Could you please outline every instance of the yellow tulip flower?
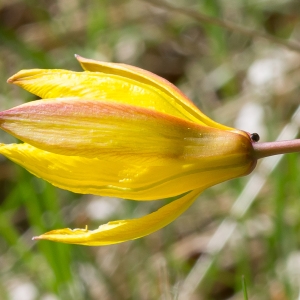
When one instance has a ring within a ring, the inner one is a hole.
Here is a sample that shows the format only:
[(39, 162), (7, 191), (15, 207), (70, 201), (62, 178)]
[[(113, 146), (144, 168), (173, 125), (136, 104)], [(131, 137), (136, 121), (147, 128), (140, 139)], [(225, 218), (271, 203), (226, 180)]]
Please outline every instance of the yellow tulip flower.
[(76, 56), (85, 71), (77, 72), (62, 70), (22, 70), (7, 81), (13, 83), (42, 98), (38, 100), (18, 106), (0, 113), (0, 128), (25, 142), (20, 144), (0, 144), (0, 153), (25, 168), (30, 172), (58, 187), (78, 193), (127, 198), (135, 200), (154, 200), (177, 196), (178, 198), (157, 211), (138, 219), (113, 221), (92, 231), (85, 229), (64, 229), (54, 230), (35, 238), (61, 242), (96, 246), (117, 243), (138, 238), (149, 234), (167, 225), (187, 209), (204, 189), (226, 180), (245, 175), (252, 171), (256, 163), (251, 137), (245, 132), (216, 123), (203, 114), (196, 106), (173, 85), (164, 79), (145, 70), (122, 64), (100, 62)]

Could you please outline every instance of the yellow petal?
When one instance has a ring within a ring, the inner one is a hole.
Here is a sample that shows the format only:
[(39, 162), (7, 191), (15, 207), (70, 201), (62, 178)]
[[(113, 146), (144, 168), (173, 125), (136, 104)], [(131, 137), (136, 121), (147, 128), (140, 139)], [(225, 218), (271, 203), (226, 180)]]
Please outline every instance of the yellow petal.
[(90, 59), (84, 58), (78, 55), (74, 55), (80, 63), (83, 69), (87, 71), (104, 73), (108, 75), (116, 75), (121, 76), (125, 78), (130, 78), (135, 80), (138, 82), (143, 82), (150, 86), (152, 86), (159, 90), (163, 94), (169, 96), (173, 101), (174, 105), (180, 107), (187, 112), (189, 112), (190, 116), (186, 115), (190, 121), (192, 120), (198, 123), (203, 124), (221, 129), (234, 131), (234, 129), (220, 124), (212, 120), (205, 115), (196, 107), (192, 101), (188, 98), (175, 86), (171, 83), (165, 79), (153, 73), (143, 69), (130, 65), (98, 61)]
[[(52, 98), (73, 97), (111, 101), (111, 100), (140, 107), (144, 107), (175, 116), (201, 124), (225, 130), (236, 132), (235, 129), (217, 123), (205, 116), (184, 94), (168, 81), (150, 72), (129, 65), (109, 63), (104, 63), (86, 59), (77, 56), (77, 58), (85, 69), (92, 70), (93, 72), (74, 72), (65, 70), (42, 70), (38, 69), (26, 70), (21, 71), (8, 79), (8, 82), (18, 85), (42, 98)], [(95, 70), (99, 70), (101, 72), (94, 72)]]
[[(235, 140), (240, 135), (234, 133), (200, 125), (147, 109), (111, 102), (100, 102), (95, 100), (71, 99), (65, 98), (56, 100), (41, 100), (27, 103), (0, 113), (0, 127), (23, 141), (43, 150), (65, 155), (105, 158), (115, 160), (125, 160), (133, 163), (137, 159), (147, 161), (158, 161), (162, 159), (192, 159), (198, 157), (209, 145), (210, 149), (201, 155), (205, 156), (213, 156), (215, 151), (220, 152), (222, 146), (225, 153), (232, 150), (231, 141), (235, 144)], [(224, 143), (228, 144), (230, 148), (224, 148)]]
[(0, 144), (0, 153), (16, 163), (25, 168), (36, 176), (41, 178), (60, 188), (83, 194), (93, 194), (105, 196), (112, 196), (137, 200), (149, 200), (165, 198), (176, 196), (191, 190), (201, 188), (202, 190), (206, 188), (226, 180), (247, 174), (252, 170), (255, 164), (247, 152), (247, 148), (236, 149), (232, 148), (233, 153), (222, 156), (222, 149), (226, 147), (225, 143), (223, 148), (219, 147), (220, 151), (220, 157), (215, 152), (215, 156), (200, 158), (194, 161), (174, 160), (173, 161), (165, 160), (163, 165), (157, 166), (154, 161), (152, 165), (145, 165), (143, 161), (139, 161), (135, 164), (113, 160), (102, 160), (95, 158), (91, 159), (77, 156), (68, 156), (60, 155), (38, 149), (28, 144), (12, 144), (8, 145)]
[(85, 245), (92, 246), (99, 246), (119, 243), (130, 240), (136, 239), (150, 234), (158, 230), (172, 222), (190, 206), (202, 190), (201, 189), (192, 191), (178, 199), (166, 205), (154, 212), (141, 218), (129, 220), (121, 220), (110, 222), (99, 227), (98, 229), (90, 231), (86, 229), (76, 229), (72, 230), (67, 228), (63, 229), (53, 230), (32, 239), (38, 240), (47, 240), (64, 243)]
[(18, 72), (7, 81), (15, 84), (42, 98), (56, 98), (75, 97), (87, 99), (93, 99), (109, 101), (111, 100), (140, 107), (144, 107), (166, 113), (189, 120), (197, 120), (193, 113), (188, 111), (175, 99), (159, 90), (159, 89), (143, 82), (136, 81), (130, 78), (96, 72), (75, 72), (64, 70), (44, 70), (35, 69), (31, 70), (25, 70)]

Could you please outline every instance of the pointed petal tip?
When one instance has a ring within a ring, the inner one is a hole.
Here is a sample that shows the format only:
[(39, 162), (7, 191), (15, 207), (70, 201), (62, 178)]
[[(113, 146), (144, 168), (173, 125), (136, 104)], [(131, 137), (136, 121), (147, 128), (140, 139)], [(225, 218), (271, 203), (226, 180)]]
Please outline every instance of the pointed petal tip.
[(22, 77), (23, 77), (24, 73), (25, 70), (21, 70), (23, 71), (20, 71), (13, 75), (7, 79), (7, 83), (12, 84), (13, 84), (17, 81)]
[(58, 242), (62, 241), (56, 237), (59, 235), (62, 239), (65, 235), (71, 235), (71, 232), (77, 230), (72, 230), (68, 228), (63, 228), (65, 229), (52, 230), (42, 234), (41, 235), (32, 237), (32, 238), (33, 241), (40, 240), (60, 241)]
[(75, 58), (80, 62), (81, 61), (90, 60), (78, 54), (74, 54)]
[(9, 78), (7, 79), (7, 83), (16, 84), (20, 83), (21, 81), (26, 80), (26, 79), (32, 77), (30, 76), (35, 76), (40, 74), (48, 70), (36, 69), (24, 69), (26, 70), (22, 70), (13, 75)]
[(92, 245), (92, 243), (88, 240), (90, 232), (92, 232), (87, 229), (87, 225), (86, 228), (82, 229), (77, 228), (75, 229), (66, 228), (54, 230), (44, 233), (38, 236), (35, 236), (31, 239), (35, 241), (40, 240), (46, 240), (56, 242), (71, 244)]
[(7, 79), (7, 83), (12, 84), (13, 84), (21, 78), (23, 77), (24, 71), (20, 71), (18, 72), (10, 77), (10, 78)]
[(7, 83), (8, 83), (12, 84), (14, 80), (13, 81), (13, 76), (11, 76), (11, 77), (7, 79)]

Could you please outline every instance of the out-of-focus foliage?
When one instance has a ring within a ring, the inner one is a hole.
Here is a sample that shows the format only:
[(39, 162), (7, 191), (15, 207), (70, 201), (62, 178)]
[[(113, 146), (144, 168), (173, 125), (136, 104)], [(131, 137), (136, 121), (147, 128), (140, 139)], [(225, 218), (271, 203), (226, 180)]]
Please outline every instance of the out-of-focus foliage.
[[(290, 123), (292, 115), (299, 105), (300, 55), (262, 39), (253, 39), (206, 24), (200, 24), (185, 16), (168, 12), (134, 0), (73, 1), (61, 0), (44, 1), (38, 0), (1, 0), (0, 6), (0, 110), (34, 99), (32, 95), (6, 83), (6, 79), (22, 68), (57, 68), (81, 70), (73, 57), (74, 53), (100, 60), (132, 64), (149, 70), (173, 82), (191, 98), (203, 112), (219, 122), (252, 132), (258, 132), (264, 141), (275, 139), (283, 128)], [(161, 203), (146, 203), (72, 194), (53, 187), (0, 157), (0, 299), (44, 300), (65, 299), (177, 299), (198, 259), (210, 253), (208, 242), (245, 186), (247, 178), (224, 183), (206, 191), (180, 219), (164, 229), (145, 238), (119, 245), (92, 248), (43, 242), (32, 242), (31, 237), (54, 228), (91, 226), (114, 219), (131, 218), (146, 214), (160, 207)], [(201, 283), (188, 299), (243, 299), (241, 275), (245, 275), (249, 299), (296, 299), (299, 292), (300, 252), (300, 165), (299, 154), (286, 155), (268, 180), (254, 202), (242, 219), (234, 220), (237, 228), (207, 273), (203, 267), (197, 277)], [(300, 40), (300, 8), (298, 0), (277, 1), (271, 0), (218, 1), (176, 0), (172, 4), (183, 6), (287, 39)], [(1, 131), (0, 142), (8, 143), (14, 140)]]

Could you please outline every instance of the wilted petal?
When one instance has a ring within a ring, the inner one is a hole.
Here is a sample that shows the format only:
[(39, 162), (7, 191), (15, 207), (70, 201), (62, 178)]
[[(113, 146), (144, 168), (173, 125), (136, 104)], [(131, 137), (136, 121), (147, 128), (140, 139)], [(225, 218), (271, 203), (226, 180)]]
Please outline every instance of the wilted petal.
[(192, 162), (178, 161), (170, 161), (166, 160), (164, 165), (158, 166), (153, 163), (153, 165), (146, 165), (141, 161), (135, 164), (113, 160), (102, 160), (95, 158), (87, 158), (76, 156), (68, 156), (60, 155), (38, 149), (28, 144), (10, 144), (8, 145), (0, 144), (0, 153), (25, 168), (36, 176), (41, 178), (60, 188), (83, 194), (93, 194), (105, 196), (112, 196), (136, 200), (151, 200), (165, 198), (179, 195), (188, 191), (199, 188), (204, 189), (213, 185), (229, 179), (247, 174), (251, 171), (254, 165), (247, 152), (234, 152), (223, 157), (215, 156), (209, 157)]
[(98, 229), (91, 231), (84, 229), (76, 229), (72, 230), (67, 228), (63, 229), (53, 230), (34, 238), (36, 240), (48, 240), (65, 243), (95, 246), (114, 244), (143, 237), (156, 231), (167, 225), (173, 221), (189, 207), (202, 190), (198, 189), (190, 192), (184, 196), (164, 206), (158, 210), (146, 216), (136, 219), (115, 221), (102, 225)]

